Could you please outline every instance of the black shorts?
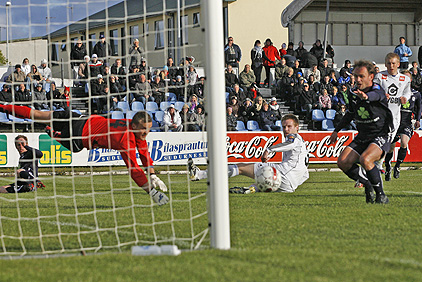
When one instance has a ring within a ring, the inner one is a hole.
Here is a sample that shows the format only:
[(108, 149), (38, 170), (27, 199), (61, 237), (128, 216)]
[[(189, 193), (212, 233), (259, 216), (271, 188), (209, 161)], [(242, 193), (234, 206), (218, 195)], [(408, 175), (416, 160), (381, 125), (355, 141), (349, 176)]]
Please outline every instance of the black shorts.
[(374, 144), (378, 146), (383, 152), (388, 152), (390, 148), (391, 143), (386, 140), (388, 140), (388, 136), (384, 136), (376, 137), (372, 139), (354, 139), (348, 146), (360, 155), (367, 149), (370, 144)]
[(36, 190), (36, 187), (33, 182), (18, 181), (15, 183), (10, 184), (10, 187), (6, 188), (6, 191), (9, 193), (22, 193), (31, 192)]
[(83, 128), (88, 118), (87, 116), (83, 116), (67, 109), (68, 110), (62, 111), (57, 111), (53, 112), (53, 130), (62, 132), (61, 133), (59, 141), (62, 145), (68, 149), (73, 152), (78, 152), (83, 149), (82, 136)]
[(405, 124), (407, 125), (401, 124), (392, 143), (394, 144), (396, 142), (400, 140), (401, 135), (405, 135), (409, 137), (409, 140), (413, 135), (413, 128), (412, 124)]

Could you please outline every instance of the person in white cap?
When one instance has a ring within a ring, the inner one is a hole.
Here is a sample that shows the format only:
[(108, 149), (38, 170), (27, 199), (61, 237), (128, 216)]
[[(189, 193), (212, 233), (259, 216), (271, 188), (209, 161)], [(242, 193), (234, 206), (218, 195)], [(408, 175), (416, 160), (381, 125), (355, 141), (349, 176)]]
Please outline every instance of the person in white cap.
[(176, 110), (174, 105), (172, 103), (165, 111), (162, 123), (162, 127), (164, 131), (182, 131), (183, 129), (182, 121), (178, 111)]
[(96, 54), (92, 54), (91, 61), (89, 64), (89, 77), (96, 77), (99, 75), (97, 74), (102, 74), (103, 70), (103, 65), (102, 61), (98, 60), (98, 55)]
[(144, 50), (139, 45), (139, 39), (135, 39), (133, 42), (133, 43), (129, 50), (130, 60), (130, 66), (139, 65), (141, 65), (141, 61)]
[[(92, 104), (96, 103), (96, 105), (97, 113), (100, 114), (109, 110), (106, 108), (107, 104), (107, 98), (106, 98), (109, 92), (109, 89), (101, 74), (98, 74), (96, 80), (92, 80), (91, 85), (91, 90)], [(92, 107), (92, 111), (94, 111), (94, 107)], [(94, 112), (91, 113), (94, 114)]]
[(79, 84), (83, 86), (86, 84), (86, 80), (87, 80), (89, 76), (89, 71), (88, 73), (90, 58), (87, 54), (85, 57), (84, 55), (84, 62), (82, 62), (79, 66), (78, 70), (78, 74)]
[(41, 74), (42, 78), (41, 77), (42, 81), (43, 89), (45, 89), (45, 84), (50, 82), (51, 78), (52, 78), (52, 74), (51, 70), (47, 65), (48, 61), (46, 59), (42, 59), (41, 61), (41, 65), (38, 68), (38, 72)]

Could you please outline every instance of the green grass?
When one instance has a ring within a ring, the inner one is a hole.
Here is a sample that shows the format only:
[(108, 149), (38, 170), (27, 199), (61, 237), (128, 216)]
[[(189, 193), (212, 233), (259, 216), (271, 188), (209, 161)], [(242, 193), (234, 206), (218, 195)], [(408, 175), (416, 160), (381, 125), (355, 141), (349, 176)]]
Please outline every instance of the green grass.
[[(127, 190), (128, 182), (127, 176), (113, 176), (113, 194), (110, 188), (110, 177), (102, 176), (94, 177), (95, 192), (101, 192), (91, 197), (90, 177), (76, 177), (75, 193), (79, 196), (66, 198), (74, 193), (69, 177), (56, 177), (57, 208), (61, 214), (59, 218), (62, 243), (68, 248), (78, 249), (81, 243), (88, 251), (100, 241), (104, 247), (117, 244), (116, 233), (122, 245), (120, 253), (114, 248), (102, 250), (100, 255), (77, 256), (42, 259), (33, 258), (1, 261), (0, 281), (420, 281), (422, 274), (422, 228), (421, 224), (422, 204), (422, 189), (420, 171), (402, 171), (400, 179), (385, 183), (385, 189), (390, 199), (390, 205), (366, 205), (363, 191), (353, 188), (353, 182), (339, 172), (312, 172), (308, 181), (293, 194), (273, 193), (260, 193), (248, 195), (230, 195), (231, 249), (226, 251), (208, 249), (209, 241), (208, 236), (199, 251), (184, 252), (178, 257), (149, 256), (145, 257), (131, 256), (129, 250), (135, 236), (133, 230), (138, 234), (138, 240), (155, 241), (154, 230), (164, 242), (173, 236), (182, 237), (200, 233), (207, 225), (207, 215), (201, 216), (192, 225), (186, 221), (166, 222), (173, 217), (181, 220), (189, 218), (188, 202), (189, 196), (200, 196), (191, 202), (195, 215), (203, 212), (206, 205), (205, 198), (201, 196), (206, 190), (206, 181), (187, 183), (186, 176), (172, 175), (173, 215), (169, 206), (149, 208), (149, 196), (137, 189)], [(19, 204), (20, 216), (37, 218), (36, 203), (43, 220), (39, 224), (45, 238), (45, 249), (61, 247), (57, 234), (59, 225), (51, 223), (56, 212), (51, 179), (45, 181), (48, 188), (37, 193), (37, 202), (34, 194), (19, 195)], [(0, 200), (1, 217), (17, 217), (16, 201), (5, 201), (17, 199), (15, 195), (1, 195)], [(2, 218), (2, 234), (19, 235), (19, 226), (14, 222)], [(38, 234), (38, 221), (29, 221), (20, 225), (24, 235)], [(8, 239), (5, 243), (8, 250), (21, 251), (20, 241)], [(248, 185), (251, 181), (244, 177), (231, 178), (231, 185)], [(38, 238), (25, 240), (26, 245), (36, 249), (42, 248)], [(97, 210), (98, 225), (102, 232), (95, 232), (95, 222), (92, 212), (94, 206), (93, 199)], [(135, 220), (140, 223), (151, 223), (152, 215), (161, 225), (130, 225)], [(183, 249), (198, 241), (175, 241)], [(84, 235), (80, 237), (73, 235), (77, 230), (76, 217)], [(123, 208), (130, 204), (129, 193), (133, 194), (135, 208)], [(115, 214), (107, 211), (114, 206), (118, 208)], [(77, 218), (74, 207), (75, 202), (79, 208)], [(3, 178), (1, 184), (6, 184), (11, 180)], [(116, 223), (123, 228), (114, 228)]]

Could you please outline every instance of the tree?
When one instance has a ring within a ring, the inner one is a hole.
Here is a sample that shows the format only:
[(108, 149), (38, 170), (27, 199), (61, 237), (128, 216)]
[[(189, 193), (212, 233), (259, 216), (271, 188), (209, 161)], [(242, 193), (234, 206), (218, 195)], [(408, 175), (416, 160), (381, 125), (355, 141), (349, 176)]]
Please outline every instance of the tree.
[(1, 50), (0, 51), (0, 65), (6, 65), (8, 64), (8, 60), (7, 59), (3, 54)]

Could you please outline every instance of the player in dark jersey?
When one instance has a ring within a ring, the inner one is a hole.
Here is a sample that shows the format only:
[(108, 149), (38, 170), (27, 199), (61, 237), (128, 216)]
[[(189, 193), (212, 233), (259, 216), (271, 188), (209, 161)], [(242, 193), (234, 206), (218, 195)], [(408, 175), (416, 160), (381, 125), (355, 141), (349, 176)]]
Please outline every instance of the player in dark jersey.
[[(373, 162), (379, 160), (389, 149), (388, 134), (392, 129), (393, 123), (391, 111), (388, 108), (387, 99), (384, 90), (378, 85), (373, 83), (375, 72), (375, 68), (371, 62), (362, 60), (355, 62), (353, 73), (357, 84), (356, 88), (350, 90), (348, 95), (349, 101), (349, 107), (348, 111), (336, 127), (330, 138), (330, 143), (336, 143), (338, 132), (353, 120), (354, 120), (357, 126), (358, 135), (354, 139), (343, 151), (339, 157), (337, 163), (339, 168), (350, 178), (354, 180), (359, 180), (365, 187), (366, 203), (374, 203), (374, 189), (375, 191), (375, 203), (385, 204), (389, 201), (383, 190), (383, 185), (380, 172)], [(367, 174), (360, 173), (360, 169), (357, 163), (358, 161)]]
[[(386, 155), (385, 161), (386, 169), (385, 180), (390, 182), (391, 178), (391, 160), (393, 156), (394, 144), (400, 140), (400, 148), (397, 155), (397, 161), (394, 167), (393, 174), (394, 178), (399, 178), (400, 172), (400, 166), (404, 161), (407, 154), (407, 150), (408, 144), (413, 134), (412, 116), (416, 117), (415, 118), (415, 128), (419, 128), (420, 124), (419, 120), (421, 116), (421, 95), (417, 90), (412, 89), (412, 95), (406, 103), (401, 105), (401, 111), (400, 109), (401, 116), (400, 125), (398, 129), (397, 133), (393, 141), (393, 145), (390, 151)], [(408, 76), (412, 79), (411, 73), (407, 70), (403, 70), (401, 73)]]
[[(152, 160), (149, 154), (146, 139), (152, 125), (152, 120), (149, 114), (144, 111), (137, 112), (131, 120), (121, 120), (111, 119), (96, 115), (85, 116), (69, 111), (38, 111), (24, 106), (6, 105), (0, 105), (0, 111), (12, 114), (17, 117), (25, 118), (29, 118), (35, 121), (48, 124), (52, 121), (51, 136), (59, 142), (65, 147), (74, 152), (78, 152), (85, 148), (89, 149), (100, 148), (114, 149), (120, 152), (122, 158), (129, 170), (129, 173), (138, 186), (144, 189), (159, 206), (167, 203), (169, 199), (165, 194), (154, 189), (159, 188), (164, 191), (167, 191), (167, 187), (155, 174)], [(151, 183), (150, 185), (144, 172), (137, 163), (136, 154), (138, 150), (143, 167), (147, 168), (150, 176)]]
[(38, 174), (38, 161), (44, 154), (39, 150), (28, 146), (28, 140), (26, 136), (22, 135), (18, 135), (15, 139), (15, 146), (20, 155), (19, 162), (19, 167), (16, 172), (17, 179), (15, 183), (8, 185), (0, 187), (0, 193), (22, 193), (34, 191), (38, 188), (44, 188), (43, 182), (37, 180)]

